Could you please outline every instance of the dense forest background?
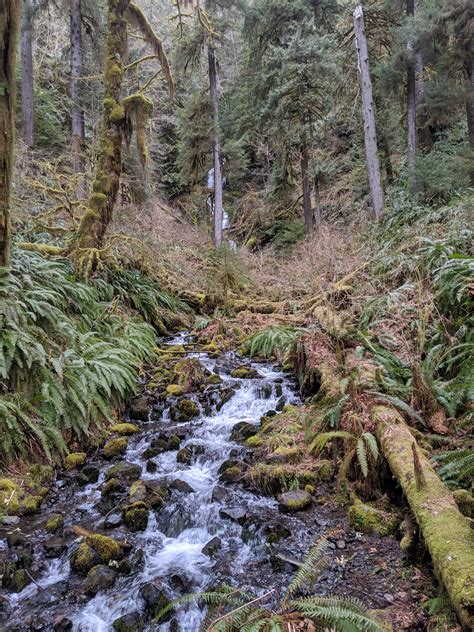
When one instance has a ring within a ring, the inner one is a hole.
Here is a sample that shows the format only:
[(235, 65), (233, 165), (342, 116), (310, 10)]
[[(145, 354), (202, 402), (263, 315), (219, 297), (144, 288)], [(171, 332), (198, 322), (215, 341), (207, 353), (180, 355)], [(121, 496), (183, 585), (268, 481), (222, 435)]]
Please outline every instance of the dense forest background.
[[(0, 128), (0, 272), (0, 465), (18, 482), (0, 485), (0, 513), (21, 513), (34, 485), (27, 476), (30, 460), (62, 466), (68, 454), (97, 449), (144, 378), (165, 398), (186, 393), (170, 389), (173, 373), (159, 339), (178, 330), (191, 330), (206, 353), (217, 355), (232, 348), (257, 358), (276, 360), (296, 376), (305, 405), (296, 429), (293, 416), (273, 429), (284, 447), (301, 449), (301, 464), (288, 466), (292, 484), (322, 456), (332, 459), (335, 488), (354, 506), (352, 492), (373, 503), (387, 491), (382, 456), (401, 486), (461, 624), (469, 630), (473, 612), (471, 548), (473, 455), (472, 422), (474, 396), (473, 327), (474, 269), (472, 234), (474, 191), (474, 7), (471, 0), (371, 0), (358, 7), (350, 0), (175, 0), (107, 0), (6, 0), (0, 3)], [(262, 490), (278, 491), (281, 480), (269, 456), (269, 436), (252, 446), (267, 467), (251, 474)], [(456, 562), (447, 566), (444, 534), (457, 532)], [(426, 519), (425, 507), (435, 508), (441, 497), (450, 515)], [(449, 630), (454, 620), (449, 608), (430, 629)], [(153, 378), (150, 366), (166, 368)]]

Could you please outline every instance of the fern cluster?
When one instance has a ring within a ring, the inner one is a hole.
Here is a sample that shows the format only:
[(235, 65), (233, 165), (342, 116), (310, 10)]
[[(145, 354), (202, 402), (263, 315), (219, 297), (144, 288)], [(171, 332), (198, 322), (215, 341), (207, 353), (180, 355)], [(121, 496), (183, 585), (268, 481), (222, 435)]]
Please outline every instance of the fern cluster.
[(262, 357), (267, 359), (273, 356), (278, 360), (283, 361), (290, 350), (294, 341), (302, 335), (302, 330), (287, 326), (271, 326), (256, 333), (248, 339), (245, 346), (246, 352), (252, 357), (257, 356)]
[(35, 449), (40, 450), (51, 460), (59, 460), (67, 451), (66, 441), (73, 438), (81, 439), (111, 416), (113, 408), (123, 403), (126, 397), (137, 388), (140, 363), (151, 359), (156, 342), (154, 329), (139, 318), (125, 318), (124, 307), (118, 299), (110, 300), (119, 295), (120, 290), (102, 280), (87, 284), (76, 281), (68, 262), (54, 262), (46, 260), (36, 253), (16, 252), (9, 271), (1, 269), (0, 276), (0, 452), (4, 463), (18, 456), (25, 456)]

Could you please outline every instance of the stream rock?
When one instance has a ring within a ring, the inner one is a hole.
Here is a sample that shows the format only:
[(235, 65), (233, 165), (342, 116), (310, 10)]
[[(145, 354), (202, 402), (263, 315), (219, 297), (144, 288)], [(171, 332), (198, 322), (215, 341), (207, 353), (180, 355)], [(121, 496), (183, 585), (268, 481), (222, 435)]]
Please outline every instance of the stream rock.
[(277, 496), (277, 500), (284, 509), (288, 511), (299, 511), (305, 509), (311, 505), (312, 501), (312, 496), (307, 492), (303, 490), (299, 490), (295, 491), (291, 491), (282, 493)]
[(88, 573), (84, 583), (84, 589), (85, 593), (91, 596), (95, 596), (100, 591), (106, 590), (112, 586), (115, 583), (117, 575), (116, 571), (111, 567), (103, 565), (95, 565)]
[(43, 546), (45, 553), (46, 558), (59, 558), (67, 549), (67, 545), (65, 540), (61, 538), (54, 538), (47, 541)]
[(186, 481), (179, 479), (174, 479), (170, 484), (170, 488), (171, 488), (183, 493), (192, 493), (195, 491)]
[(97, 554), (86, 542), (82, 542), (74, 549), (70, 555), (70, 564), (72, 570), (85, 575), (96, 565), (100, 562), (99, 556)]
[(123, 615), (115, 620), (112, 625), (113, 629), (117, 632), (143, 632), (145, 625), (142, 614), (137, 611)]
[(229, 519), (242, 525), (245, 522), (247, 514), (246, 510), (240, 507), (230, 507), (228, 508), (224, 508), (219, 511), (219, 516), (225, 519)]
[(233, 428), (230, 436), (230, 440), (239, 443), (245, 442), (248, 438), (257, 434), (258, 430), (257, 426), (245, 421), (236, 423)]
[(126, 525), (130, 530), (136, 532), (145, 530), (148, 524), (149, 510), (146, 504), (141, 501), (137, 501), (123, 508), (123, 518)]
[(100, 475), (100, 471), (98, 467), (93, 465), (85, 465), (82, 469), (77, 475), (75, 479), (78, 484), (83, 486), (96, 483), (98, 480)]
[(64, 616), (60, 616), (55, 619), (53, 628), (54, 632), (70, 632), (73, 628), (73, 622), (68, 618)]
[(103, 525), (104, 529), (112, 529), (116, 528), (122, 524), (122, 519), (121, 514), (117, 513), (112, 513), (107, 516), (104, 521)]
[(216, 412), (220, 412), (224, 405), (235, 395), (236, 391), (235, 389), (226, 389), (221, 391), (221, 396), (216, 405)]
[(258, 371), (247, 364), (238, 367), (231, 372), (231, 377), (239, 379), (257, 379), (262, 377), (258, 372)]
[(218, 537), (214, 537), (203, 547), (202, 552), (203, 554), (210, 557), (214, 556), (217, 551), (221, 548), (221, 539)]
[(170, 411), (171, 418), (175, 421), (182, 422), (189, 421), (195, 417), (199, 415), (199, 407), (192, 399), (183, 398), (178, 401), (177, 405), (173, 407)]
[(198, 456), (204, 454), (204, 446), (197, 444), (189, 444), (178, 451), (176, 459), (178, 463), (181, 463), (187, 465), (191, 465), (192, 461)]
[(131, 404), (129, 410), (130, 418), (141, 421), (148, 421), (148, 412), (149, 408), (148, 404), (148, 400), (146, 396), (142, 395), (134, 399)]
[(108, 471), (106, 476), (107, 482), (114, 477), (120, 481), (132, 482), (140, 478), (141, 473), (142, 469), (140, 465), (132, 463), (125, 461), (114, 464)]
[[(158, 587), (154, 582), (149, 582), (141, 586), (140, 591), (141, 596), (145, 602), (147, 611), (154, 617), (163, 609), (171, 604), (171, 601), (161, 587)], [(172, 614), (171, 610), (159, 620), (162, 622), (169, 620)]]

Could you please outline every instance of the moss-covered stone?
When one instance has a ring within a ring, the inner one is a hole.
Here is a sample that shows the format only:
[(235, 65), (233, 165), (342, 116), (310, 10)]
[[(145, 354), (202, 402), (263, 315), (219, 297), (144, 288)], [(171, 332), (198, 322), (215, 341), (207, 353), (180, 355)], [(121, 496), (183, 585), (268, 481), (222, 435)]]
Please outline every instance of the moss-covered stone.
[(223, 380), (222, 379), (219, 374), (213, 373), (207, 378), (207, 383), (211, 385), (216, 385), (221, 384)]
[(238, 466), (231, 466), (224, 470), (220, 475), (219, 480), (223, 482), (235, 482), (239, 481), (242, 475), (242, 469)]
[(166, 387), (165, 393), (166, 397), (177, 397), (181, 396), (185, 394), (187, 390), (185, 386), (181, 384), (171, 384)]
[(20, 502), (20, 510), (24, 515), (28, 515), (38, 513), (41, 507), (43, 501), (43, 497), (38, 495), (28, 495)]
[(125, 422), (121, 423), (115, 424), (109, 428), (112, 433), (116, 433), (120, 435), (127, 436), (135, 434), (139, 432), (139, 429), (137, 425), (130, 423)]
[(400, 521), (398, 516), (376, 508), (362, 502), (356, 498), (354, 503), (349, 509), (348, 515), (351, 526), (357, 531), (368, 535), (376, 533), (382, 536), (394, 535), (398, 528)]
[(116, 571), (108, 566), (102, 565), (97, 565), (90, 569), (84, 582), (84, 590), (86, 594), (93, 596), (99, 592), (108, 589), (115, 583), (117, 575)]
[(16, 482), (11, 479), (7, 478), (0, 478), (0, 491), (12, 492), (16, 492), (19, 491), (20, 487), (19, 486)]
[(247, 439), (246, 442), (247, 447), (251, 448), (255, 448), (260, 447), (265, 444), (263, 437), (257, 434), (257, 435), (252, 436)]
[(122, 548), (117, 541), (110, 537), (99, 534), (91, 534), (86, 537), (86, 542), (97, 554), (102, 562), (107, 563), (114, 560), (120, 560), (125, 555)]
[(140, 465), (127, 462), (123, 461), (116, 464), (111, 467), (108, 471), (106, 477), (108, 481), (113, 478), (123, 481), (131, 482), (136, 480), (140, 478), (141, 473), (142, 469)]
[(145, 530), (148, 524), (148, 520), (149, 510), (145, 502), (138, 501), (126, 506), (123, 510), (123, 518), (126, 525), (129, 529), (135, 532)]
[(123, 482), (116, 478), (110, 478), (105, 484), (102, 490), (101, 494), (104, 498), (118, 493), (122, 493), (126, 491), (126, 487)]
[(465, 516), (469, 518), (474, 518), (474, 498), (472, 494), (468, 490), (460, 489), (453, 491), (453, 496), (456, 503), (461, 513)]
[(56, 513), (51, 515), (46, 523), (45, 528), (48, 532), (53, 533), (57, 531), (63, 527), (64, 523), (64, 518), (62, 514)]
[(188, 421), (195, 417), (199, 415), (199, 409), (196, 403), (189, 399), (181, 399), (177, 405), (177, 410), (179, 414), (179, 421)]
[(112, 627), (115, 632), (142, 632), (145, 627), (145, 623), (142, 616), (139, 612), (133, 612), (124, 615), (120, 617), (113, 622)]
[(128, 441), (127, 437), (118, 437), (110, 440), (105, 444), (103, 450), (103, 454), (105, 458), (109, 459), (121, 454), (125, 453), (128, 446)]
[(248, 365), (243, 365), (231, 371), (231, 377), (239, 379), (254, 379), (260, 377), (259, 372), (254, 369)]
[(70, 565), (72, 570), (85, 575), (89, 572), (89, 570), (99, 563), (99, 558), (96, 552), (85, 541), (79, 544), (77, 548), (73, 550), (70, 556)]
[(30, 584), (32, 580), (28, 573), (27, 573), (26, 569), (17, 569), (12, 575), (8, 582), (8, 586), (12, 591), (17, 593), (21, 592), (24, 588)]
[[(0, 490), (0, 515), (5, 514), (11, 515), (15, 515), (19, 513), (20, 509), (20, 498), (21, 494), (20, 490), (17, 486), (16, 488), (11, 488)], [(1, 479), (5, 481), (9, 479)], [(6, 486), (6, 482), (4, 485)]]
[(288, 511), (294, 512), (296, 511), (300, 511), (307, 508), (312, 502), (312, 498), (310, 494), (303, 490), (298, 490), (296, 491), (291, 491), (283, 493), (278, 495), (277, 499), (281, 506)]
[(267, 457), (267, 461), (271, 462), (290, 463), (299, 463), (302, 459), (302, 451), (299, 447), (295, 446), (280, 446), (272, 453)]
[(70, 471), (82, 466), (86, 462), (87, 454), (82, 452), (75, 453), (71, 453), (66, 457), (65, 462), (65, 468)]

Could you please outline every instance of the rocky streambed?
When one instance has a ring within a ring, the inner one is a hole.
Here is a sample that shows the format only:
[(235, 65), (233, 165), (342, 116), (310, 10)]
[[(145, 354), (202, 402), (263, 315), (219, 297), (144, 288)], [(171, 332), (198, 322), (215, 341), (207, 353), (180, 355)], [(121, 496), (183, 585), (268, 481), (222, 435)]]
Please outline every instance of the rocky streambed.
[[(65, 470), (57, 473), (39, 512), (33, 511), (21, 518), (5, 517), (0, 525), (0, 559), (2, 578), (0, 597), (0, 627), (7, 631), (42, 630), (94, 632), (107, 631), (132, 632), (146, 630), (197, 632), (205, 612), (192, 603), (178, 607), (158, 622), (154, 616), (172, 599), (226, 583), (260, 595), (272, 588), (283, 591), (307, 549), (323, 534), (330, 538), (332, 551), (330, 565), (318, 582), (317, 592), (351, 595), (361, 598), (371, 608), (385, 610), (397, 630), (425, 630), (418, 603), (423, 594), (423, 573), (406, 566), (396, 539), (363, 535), (349, 528), (344, 511), (318, 490), (318, 496), (290, 496), (288, 509), (274, 498), (257, 493), (249, 481), (242, 483), (242, 473), (252, 462), (252, 453), (244, 442), (256, 432), (262, 416), (278, 414), (287, 403), (299, 404), (295, 381), (272, 364), (253, 364), (230, 352), (214, 359), (205, 353), (187, 352), (185, 357), (205, 372), (206, 384), (184, 396), (179, 385), (167, 386), (167, 397), (158, 396), (149, 383), (131, 408), (127, 423), (117, 425), (113, 437), (96, 454), (70, 456)], [(184, 334), (169, 344), (187, 343)]]

